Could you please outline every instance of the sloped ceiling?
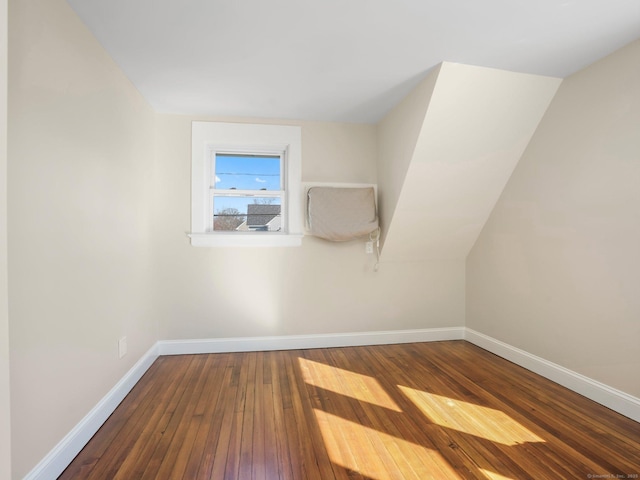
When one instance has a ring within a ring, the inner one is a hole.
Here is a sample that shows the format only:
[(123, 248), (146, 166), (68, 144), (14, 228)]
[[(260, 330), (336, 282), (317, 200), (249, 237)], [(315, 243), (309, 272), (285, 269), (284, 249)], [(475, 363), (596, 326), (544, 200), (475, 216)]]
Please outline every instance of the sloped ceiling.
[(187, 0), (66, 0), (156, 111), (183, 114), (378, 123), (378, 178), (383, 236), (382, 261), (413, 261), (423, 259), (466, 258), (562, 79), (637, 38), (640, 33), (640, 2), (636, 0), (540, 0), (535, 2), (496, 0), (477, 2), (466, 0), (364, 0), (309, 2), (297, 0)]
[[(410, 261), (430, 259), (466, 258), (511, 174), (560, 84), (560, 79), (450, 63), (445, 63), (430, 76), (401, 104), (382, 121), (379, 128), (380, 148), (379, 171), (395, 173), (379, 176), (379, 186), (383, 232), (382, 261)], [(418, 103), (426, 100), (428, 105)]]
[(640, 36), (640, 2), (636, 0), (326, 0), (313, 2), (298, 0), (66, 0), (153, 107), (159, 112), (170, 113), (376, 123), (443, 60), (547, 76), (564, 77), (611, 53)]

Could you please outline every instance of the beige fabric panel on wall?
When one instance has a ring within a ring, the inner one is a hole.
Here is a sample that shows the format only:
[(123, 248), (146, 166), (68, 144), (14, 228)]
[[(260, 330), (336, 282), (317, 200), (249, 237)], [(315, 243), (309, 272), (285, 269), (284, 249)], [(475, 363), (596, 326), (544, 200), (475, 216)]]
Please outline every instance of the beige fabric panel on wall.
[(369, 234), (378, 229), (378, 220), (376, 210), (375, 191), (373, 187), (359, 188), (327, 187), (313, 187), (308, 190), (307, 197), (307, 209), (310, 234), (331, 241), (348, 241)]

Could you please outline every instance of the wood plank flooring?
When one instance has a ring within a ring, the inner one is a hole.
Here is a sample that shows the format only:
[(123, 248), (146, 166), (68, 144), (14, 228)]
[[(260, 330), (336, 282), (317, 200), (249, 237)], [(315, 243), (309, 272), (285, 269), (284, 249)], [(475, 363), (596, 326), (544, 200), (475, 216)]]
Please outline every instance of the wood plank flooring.
[(640, 424), (464, 341), (363, 347), (160, 357), (59, 479), (295, 479), (370, 479), (541, 479), (640, 478)]

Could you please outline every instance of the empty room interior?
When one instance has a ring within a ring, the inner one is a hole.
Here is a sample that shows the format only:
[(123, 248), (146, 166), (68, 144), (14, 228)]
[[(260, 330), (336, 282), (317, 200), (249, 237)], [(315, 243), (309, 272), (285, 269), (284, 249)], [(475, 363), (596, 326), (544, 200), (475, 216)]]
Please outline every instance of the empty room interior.
[(0, 479), (110, 478), (416, 479), (640, 478), (640, 3), (634, 0), (537, 1), (257, 1), (0, 0)]

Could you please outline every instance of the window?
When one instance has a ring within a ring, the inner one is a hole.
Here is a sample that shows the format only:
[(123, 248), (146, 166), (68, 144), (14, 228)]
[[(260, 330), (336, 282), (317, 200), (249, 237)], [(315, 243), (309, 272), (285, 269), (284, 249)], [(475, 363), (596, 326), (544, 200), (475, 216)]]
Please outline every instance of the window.
[(191, 244), (197, 246), (300, 246), (302, 234), (302, 211), (300, 203), (300, 167), (301, 159), (300, 128), (287, 126), (238, 124), (211, 122), (192, 122), (192, 221)]
[(213, 162), (210, 192), (210, 203), (213, 208), (211, 218), (214, 231), (241, 232), (263, 231), (270, 232), (281, 232), (284, 224), (282, 206), (284, 202), (285, 191), (283, 179), (284, 153), (247, 154), (215, 152), (211, 157)]

